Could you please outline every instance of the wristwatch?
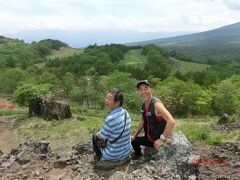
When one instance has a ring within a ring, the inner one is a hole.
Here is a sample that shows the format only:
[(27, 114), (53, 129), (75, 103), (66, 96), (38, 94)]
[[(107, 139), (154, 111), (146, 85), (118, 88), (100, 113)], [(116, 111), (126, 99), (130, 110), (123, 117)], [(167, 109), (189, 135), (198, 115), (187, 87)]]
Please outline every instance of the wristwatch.
[(166, 137), (162, 134), (161, 133), (160, 138), (164, 143), (166, 141)]

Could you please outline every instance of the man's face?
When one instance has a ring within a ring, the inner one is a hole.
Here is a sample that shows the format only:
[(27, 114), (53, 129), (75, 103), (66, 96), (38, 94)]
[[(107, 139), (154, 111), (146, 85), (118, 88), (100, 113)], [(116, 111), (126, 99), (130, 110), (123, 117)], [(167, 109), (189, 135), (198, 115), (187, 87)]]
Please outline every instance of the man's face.
[(145, 84), (141, 84), (138, 89), (138, 93), (140, 97), (141, 97), (144, 102), (149, 101), (150, 100), (152, 95), (152, 91), (150, 87)]
[(119, 106), (119, 102), (114, 102), (114, 94), (110, 93), (108, 93), (105, 100), (106, 107), (111, 110), (112, 110), (118, 107)]

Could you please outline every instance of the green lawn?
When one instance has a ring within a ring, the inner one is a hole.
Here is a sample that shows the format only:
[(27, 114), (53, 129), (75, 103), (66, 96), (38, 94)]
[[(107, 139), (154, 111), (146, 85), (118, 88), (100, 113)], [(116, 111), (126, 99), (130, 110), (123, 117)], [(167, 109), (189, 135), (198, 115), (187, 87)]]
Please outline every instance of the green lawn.
[[(181, 61), (171, 57), (170, 59), (174, 62), (173, 63), (172, 73), (176, 73), (174, 72), (179, 71), (182, 73), (186, 73), (190, 71), (194, 72), (199, 71), (205, 70), (206, 68), (210, 67), (210, 65), (197, 63)], [(130, 50), (125, 56), (123, 60), (122, 62), (121, 60), (121, 64), (137, 67), (141, 67), (143, 68), (147, 60), (146, 57), (141, 54), (142, 50), (143, 49), (137, 49), (135, 50)]]
[(121, 61), (121, 64), (130, 65), (130, 66), (139, 67), (143, 67), (146, 61), (147, 61), (145, 56), (141, 55), (142, 49), (137, 49), (135, 50), (130, 50), (125, 56), (123, 61)]
[(50, 53), (52, 54), (50, 55), (46, 58), (50, 58), (50, 59), (58, 57), (60, 58), (65, 57), (71, 56), (75, 54), (81, 54), (83, 53), (83, 49), (66, 48), (60, 48), (60, 50), (54, 50)]
[(206, 69), (212, 65), (210, 65), (197, 63), (189, 62), (181, 61), (174, 58), (171, 58), (171, 60), (172, 60), (174, 64), (173, 65), (172, 73), (176, 73), (174, 72), (179, 71), (182, 73), (186, 73), (190, 71), (194, 72), (198, 71), (202, 71)]

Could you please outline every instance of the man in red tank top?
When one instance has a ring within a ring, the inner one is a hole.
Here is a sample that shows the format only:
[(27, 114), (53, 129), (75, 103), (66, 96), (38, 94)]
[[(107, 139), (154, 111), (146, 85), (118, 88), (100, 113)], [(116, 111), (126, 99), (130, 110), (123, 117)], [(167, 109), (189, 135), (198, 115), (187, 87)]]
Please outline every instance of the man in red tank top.
[[(135, 133), (133, 134), (132, 139), (132, 145), (135, 152), (134, 160), (142, 156), (141, 149), (141, 145), (146, 146), (153, 147), (157, 150), (160, 150), (159, 149), (169, 135), (173, 128), (175, 124), (175, 120), (163, 104), (158, 98), (152, 96), (152, 89), (148, 81), (146, 80), (142, 80), (137, 83), (137, 86), (138, 94), (141, 98), (143, 100), (142, 111), (142, 117), (138, 127)], [(140, 137), (138, 136), (144, 128), (145, 136)]]

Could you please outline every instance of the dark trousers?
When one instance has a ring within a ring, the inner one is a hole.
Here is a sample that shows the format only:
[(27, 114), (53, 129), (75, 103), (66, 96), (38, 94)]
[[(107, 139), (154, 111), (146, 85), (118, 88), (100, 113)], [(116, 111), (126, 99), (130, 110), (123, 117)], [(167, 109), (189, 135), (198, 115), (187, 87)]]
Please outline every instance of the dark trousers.
[(131, 142), (132, 144), (132, 146), (135, 152), (135, 156), (140, 156), (142, 155), (141, 151), (141, 147), (140, 147), (141, 145), (150, 147), (154, 147), (153, 143), (154, 144), (155, 143), (150, 142), (147, 137), (143, 136), (145, 137), (136, 137), (136, 139)]
[(92, 139), (93, 149), (96, 154), (100, 160), (101, 155), (101, 151), (100, 146), (96, 137), (96, 136), (95, 132), (93, 135), (92, 133)]

